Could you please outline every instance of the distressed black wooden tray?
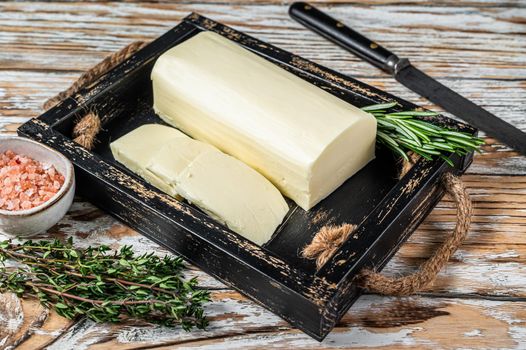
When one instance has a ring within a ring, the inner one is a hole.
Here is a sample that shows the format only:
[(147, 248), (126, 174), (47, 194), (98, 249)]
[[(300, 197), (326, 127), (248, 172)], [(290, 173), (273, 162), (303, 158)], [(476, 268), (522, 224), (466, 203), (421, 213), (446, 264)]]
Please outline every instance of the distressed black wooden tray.
[[(165, 195), (128, 171), (114, 160), (109, 149), (110, 142), (145, 123), (163, 123), (152, 110), (152, 92), (150, 73), (156, 58), (165, 51), (203, 30), (215, 31), (308, 81), (357, 106), (363, 106), (386, 101), (398, 101), (403, 108), (414, 108), (415, 105), (253, 38), (197, 14), (191, 14), (178, 25), (87, 88), (19, 128), (19, 134), (38, 140), (65, 154), (75, 164), (79, 194), (154, 241), (185, 257), (189, 261), (271, 310), (316, 339), (322, 340), (361, 293), (352, 280), (364, 266), (381, 269), (443, 196), (440, 178), (446, 172), (463, 172), (471, 161), (471, 155), (463, 157), (452, 156), (456, 168), (451, 168), (443, 160), (417, 162), (405, 177), (398, 181), (399, 164), (389, 151), (377, 149), (378, 157), (308, 213), (293, 204), (285, 221), (268, 244), (260, 248), (214, 221), (196, 208)], [(344, 223), (358, 224), (358, 228), (327, 264), (317, 271), (313, 262), (301, 258), (299, 253), (321, 227), (329, 223), (336, 225)], [(88, 151), (71, 141), (72, 124), (88, 110), (95, 110), (101, 116), (103, 127), (94, 150)], [(431, 120), (435, 123), (474, 133), (474, 129), (439, 115)]]

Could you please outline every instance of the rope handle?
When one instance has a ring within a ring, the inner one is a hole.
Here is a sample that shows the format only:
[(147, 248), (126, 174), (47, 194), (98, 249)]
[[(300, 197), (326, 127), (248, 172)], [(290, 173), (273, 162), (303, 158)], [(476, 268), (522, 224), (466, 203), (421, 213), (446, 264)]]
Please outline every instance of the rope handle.
[[(61, 92), (55, 96), (49, 99), (43, 104), (43, 108), (46, 110), (51, 108), (63, 100), (79, 92), (84, 87), (96, 81), (101, 76), (127, 59), (135, 53), (144, 47), (148, 43), (141, 41), (135, 41), (126, 46), (122, 49), (107, 56), (100, 62), (85, 72), (67, 89)], [(72, 133), (73, 140), (82, 146), (88, 149), (92, 149), (96, 141), (96, 137), (101, 127), (101, 121), (98, 115), (94, 112), (89, 112), (77, 121)]]
[(438, 248), (433, 255), (420, 266), (417, 271), (406, 276), (396, 278), (387, 276), (369, 269), (364, 269), (360, 274), (358, 278), (359, 284), (362, 288), (370, 292), (385, 295), (389, 295), (400, 296), (414, 294), (432, 285), (441, 269), (445, 266), (450, 258), (460, 246), (465, 239), (469, 230), (473, 208), (472, 203), (465, 187), (460, 178), (455, 176), (450, 173), (446, 173), (443, 178), (443, 185), (456, 204), (457, 208), (457, 220), (456, 225), (453, 231)]
[[(442, 183), (446, 190), (452, 197), (457, 207), (457, 220), (455, 228), (452, 233), (439, 247), (431, 257), (422, 264), (416, 272), (406, 276), (396, 278), (387, 276), (368, 268), (359, 273), (357, 280), (360, 287), (370, 292), (379, 294), (397, 296), (413, 294), (422, 290), (434, 283), (439, 272), (447, 263), (450, 258), (466, 238), (471, 221), (472, 209), (472, 204), (465, 187), (461, 180), (450, 173), (446, 173), (443, 178)], [(326, 263), (351, 234), (355, 226), (347, 224), (339, 226), (328, 226), (322, 227), (312, 240), (302, 251), (303, 257), (315, 260), (318, 271)]]

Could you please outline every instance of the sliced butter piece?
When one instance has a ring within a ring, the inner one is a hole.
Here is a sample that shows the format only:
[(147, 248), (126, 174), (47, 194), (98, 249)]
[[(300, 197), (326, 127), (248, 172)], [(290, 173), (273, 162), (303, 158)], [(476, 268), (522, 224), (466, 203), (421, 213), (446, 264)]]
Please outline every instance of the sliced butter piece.
[(166, 122), (179, 128), (196, 139), (208, 142), (248, 164), (271, 180), (282, 192), (307, 211), (374, 158), (376, 121), (374, 117), (322, 90), (215, 33), (202, 32), (167, 51), (156, 61), (152, 74), (155, 110)]
[[(200, 155), (207, 152), (221, 152), (213, 146), (203, 142), (192, 139), (186, 136), (184, 138), (176, 138), (169, 141), (152, 154), (149, 161), (146, 166), (149, 173), (153, 174), (171, 189), (172, 193), (177, 193), (176, 184), (176, 180), (180, 173), (182, 172)], [(171, 192), (166, 192), (170, 194)]]
[(132, 171), (163, 191), (175, 197), (183, 197), (235, 232), (260, 245), (266, 243), (283, 220), (288, 211), (288, 207), (281, 193), (263, 176), (242, 162), (223, 153), (213, 146), (193, 139), (173, 128), (154, 124), (141, 126), (110, 144), (114, 157)]
[(266, 243), (283, 220), (289, 208), (280, 192), (262, 175), (242, 162), (219, 151), (214, 152), (204, 152), (193, 161), (184, 171), (180, 173), (176, 181), (178, 193), (217, 220), (223, 223), (232, 230), (244, 236), (259, 245)]
[(168, 142), (175, 139), (188, 139), (189, 137), (175, 128), (156, 124), (146, 124), (135, 129), (110, 144), (110, 148), (115, 159), (126, 166), (130, 170), (143, 178), (149, 183), (163, 191), (173, 196), (177, 195), (170, 186), (156, 175), (147, 169), (148, 164), (149, 164), (153, 153), (160, 149), (164, 145)]

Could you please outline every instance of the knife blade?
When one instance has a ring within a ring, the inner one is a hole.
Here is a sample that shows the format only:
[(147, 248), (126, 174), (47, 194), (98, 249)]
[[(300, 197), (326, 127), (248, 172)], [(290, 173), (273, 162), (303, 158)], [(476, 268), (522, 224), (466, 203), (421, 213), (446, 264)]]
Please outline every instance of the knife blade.
[(308, 3), (302, 2), (294, 2), (289, 9), (289, 15), (301, 24), (347, 50), (355, 55), (394, 76), (398, 82), (449, 112), (479, 129), (496, 138), (500, 141), (526, 156), (526, 133), (492, 114), (429, 76), (412, 65), (407, 58), (400, 58), (395, 54), (350, 28), (341, 22), (324, 13)]

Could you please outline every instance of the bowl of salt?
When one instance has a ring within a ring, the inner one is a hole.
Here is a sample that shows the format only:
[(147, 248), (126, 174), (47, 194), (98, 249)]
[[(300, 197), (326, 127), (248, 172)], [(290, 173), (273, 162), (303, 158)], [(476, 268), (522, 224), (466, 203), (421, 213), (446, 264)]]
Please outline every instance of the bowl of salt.
[(42, 144), (25, 138), (14, 136), (2, 136), (0, 140), (0, 233), (9, 237), (30, 237), (45, 231), (54, 225), (66, 214), (72, 203), (75, 191), (75, 181), (73, 165), (67, 158), (58, 152)]

